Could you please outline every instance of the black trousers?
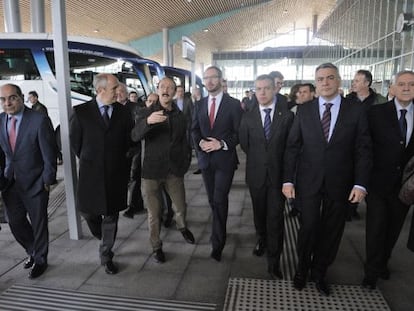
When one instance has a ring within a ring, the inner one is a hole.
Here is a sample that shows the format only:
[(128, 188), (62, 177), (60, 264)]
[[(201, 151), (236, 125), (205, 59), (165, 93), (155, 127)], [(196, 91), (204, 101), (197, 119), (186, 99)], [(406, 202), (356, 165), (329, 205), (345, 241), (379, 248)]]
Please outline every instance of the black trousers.
[(348, 201), (335, 201), (331, 199), (324, 193), (320, 193), (309, 197), (300, 197), (301, 207), (300, 227), (298, 235), (297, 247), (298, 255), (298, 266), (297, 271), (306, 276), (311, 268), (313, 278), (324, 278), (328, 267), (332, 264), (337, 254), (343, 233), (346, 220), (348, 205)]
[(228, 195), (231, 187), (234, 174), (234, 171), (225, 171), (209, 167), (209, 168), (202, 170), (202, 174), (207, 193), (210, 207), (211, 207), (213, 216), (211, 241), (213, 250), (221, 252), (225, 246), (226, 238), (226, 225), (228, 213)]
[(249, 186), (250, 194), (252, 200), (254, 221), (257, 237), (265, 243), (267, 248), (268, 264), (271, 265), (278, 265), (283, 248), (284, 222), (284, 201), (282, 192), (280, 191), (280, 187), (268, 184), (259, 188), (252, 186), (254, 185)]
[(35, 263), (39, 264), (43, 264), (47, 263), (48, 247), (49, 241), (48, 222), (47, 209), (49, 197), (49, 193), (45, 190), (34, 196), (28, 195), (15, 183), (3, 193), (4, 202), (10, 228), (13, 235), (18, 243), (22, 245), (28, 255), (34, 258)]
[(366, 200), (367, 204), (366, 229), (366, 259), (365, 272), (367, 277), (376, 278), (385, 269), (390, 258), (393, 249), (397, 241), (409, 209), (409, 207), (401, 202), (398, 198), (398, 190), (394, 190), (391, 194), (385, 196), (371, 191), (368, 195)]
[(128, 184), (128, 197), (127, 195), (128, 200), (127, 204), (130, 212), (137, 212), (143, 210), (143, 202), (141, 190), (141, 153), (137, 153), (132, 157), (131, 161), (130, 178)]
[(85, 219), (90, 230), (93, 236), (102, 241), (101, 242), (99, 248), (99, 252), (101, 264), (104, 264), (112, 260), (114, 254), (112, 250), (116, 239), (118, 222), (119, 214), (111, 215), (95, 215), (84, 213), (80, 213)]

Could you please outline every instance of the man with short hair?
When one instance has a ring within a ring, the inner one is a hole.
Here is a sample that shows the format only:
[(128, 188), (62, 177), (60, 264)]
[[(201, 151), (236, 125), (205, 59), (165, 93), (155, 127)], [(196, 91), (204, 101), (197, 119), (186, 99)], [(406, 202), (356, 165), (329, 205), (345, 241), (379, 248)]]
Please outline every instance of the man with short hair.
[(305, 103), (313, 100), (315, 96), (315, 88), (313, 84), (309, 83), (304, 83), (299, 86), (298, 94), (297, 92), (298, 99), (297, 103), (299, 104), (303, 104)]
[(0, 103), (4, 112), (0, 114), (0, 145), (5, 161), (1, 164), (0, 179), (0, 186), (10, 229), (17, 242), (22, 245), (29, 257), (24, 264), (25, 269), (32, 268), (29, 274), (29, 278), (36, 278), (44, 273), (48, 265), (47, 261), (49, 238), (47, 209), (49, 197), (50, 186), (56, 182), (56, 149), (54, 132), (49, 119), (45, 114), (36, 112), (25, 106), (22, 91), (16, 84), (6, 84), (0, 87)]
[(128, 95), (128, 97), (129, 101), (137, 103), (139, 102), (139, 98), (137, 92), (135, 91), (130, 91)]
[(31, 108), (36, 111), (43, 113), (48, 116), (48, 111), (45, 105), (42, 104), (38, 99), (38, 93), (35, 91), (30, 91), (28, 94), (28, 100), (32, 105), (32, 107)]
[(365, 275), (362, 285), (374, 290), (378, 278), (388, 280), (390, 276), (388, 265), (394, 247), (397, 241), (409, 209), (409, 206), (399, 200), (398, 195), (401, 188), (403, 168), (414, 154), (414, 138), (413, 131), (414, 109), (413, 105), (414, 91), (414, 72), (409, 70), (396, 73), (394, 89), (395, 98), (384, 104), (372, 106), (368, 113), (368, 121), (373, 144), (373, 169), (371, 173), (367, 199), (366, 230), (366, 256)]
[(277, 71), (273, 71), (268, 74), (274, 79), (275, 83), (275, 87), (276, 101), (280, 103), (287, 103), (287, 99), (284, 95), (280, 94), (280, 91), (284, 84), (284, 77), (281, 72)]
[[(130, 161), (130, 171), (128, 185), (127, 210), (122, 214), (128, 218), (134, 218), (134, 215), (144, 211), (141, 189), (141, 140), (133, 144), (127, 154), (128, 161)], [(131, 119), (134, 125), (136, 117), (137, 119), (139, 109), (143, 108), (144, 106), (135, 101), (131, 101), (128, 97), (128, 93), (127, 86), (123, 83), (119, 83), (117, 90), (117, 101), (121, 104), (128, 108), (131, 114)], [(131, 93), (129, 95), (130, 98)]]
[(148, 213), (148, 222), (151, 244), (153, 251), (153, 259), (158, 263), (166, 262), (165, 255), (162, 249), (162, 242), (160, 238), (160, 221), (161, 205), (159, 193), (160, 186), (164, 186), (172, 201), (176, 224), (186, 242), (191, 244), (195, 242), (193, 234), (187, 227), (186, 220), (186, 201), (184, 183), (184, 175), (188, 170), (191, 159), (191, 151), (186, 137), (187, 127), (186, 118), (173, 101), (176, 90), (175, 82), (168, 76), (159, 81), (158, 90), (159, 101), (146, 108), (141, 110), (135, 126), (131, 134), (133, 141), (145, 140), (145, 152), (142, 170), (142, 189), (143, 197)]
[(319, 97), (311, 102), (298, 106), (298, 110), (288, 138), (284, 160), (284, 184), (282, 190), (284, 194), (288, 199), (297, 197), (301, 207), (301, 223), (298, 235), (297, 247), (298, 255), (298, 264), (294, 280), (294, 287), (299, 290), (303, 289), (306, 285), (309, 271), (319, 293), (326, 296), (330, 294), (329, 286), (324, 279), (328, 268), (334, 261), (340, 244), (344, 229), (348, 206), (348, 202), (359, 202), (365, 198), (371, 164), (371, 143), (365, 111), (361, 105), (351, 103), (339, 95), (341, 80), (337, 66), (327, 62), (317, 67), (315, 73), (315, 79)]
[(75, 106), (70, 122), (70, 141), (73, 152), (79, 159), (79, 176), (77, 188), (77, 208), (85, 219), (93, 236), (100, 240), (99, 251), (100, 260), (107, 274), (115, 274), (119, 271), (113, 260), (114, 253), (112, 249), (116, 239), (118, 224), (119, 212), (127, 207), (127, 189), (129, 173), (129, 167), (126, 155), (132, 145), (130, 135), (133, 124), (130, 111), (124, 106), (117, 102), (116, 91), (120, 81), (113, 75), (108, 73), (101, 73), (94, 76), (93, 85), (97, 94), (95, 98), (85, 103)]
[(212, 247), (211, 257), (217, 261), (221, 260), (222, 253), (226, 240), (226, 225), (228, 214), (228, 195), (231, 187), (234, 174), (238, 164), (238, 160), (236, 148), (239, 142), (238, 135), (238, 131), (242, 114), (242, 109), (238, 100), (223, 92), (222, 87), (222, 72), (217, 66), (211, 66), (206, 69), (203, 76), (204, 83), (209, 95), (198, 102), (196, 101), (192, 126), (192, 135), (195, 147), (198, 149), (198, 166), (201, 170), (211, 209), (213, 214), (211, 239)]
[(352, 92), (346, 97), (354, 102), (360, 102), (368, 109), (373, 105), (385, 103), (387, 101), (386, 98), (381, 95), (376, 93), (371, 87), (373, 78), (371, 73), (367, 70), (363, 70), (361, 69), (356, 72), (351, 85)]
[(257, 236), (257, 242), (252, 254), (262, 256), (267, 250), (268, 271), (272, 278), (284, 278), (280, 269), (280, 256), (283, 249), (284, 214), (284, 205), (285, 201), (282, 192), (282, 181), (283, 159), (286, 140), (294, 117), (293, 113), (280, 103), (276, 104), (274, 79), (268, 75), (262, 75), (256, 78), (255, 84), (256, 96), (258, 104), (251, 110), (244, 113), (240, 125), (239, 132), (240, 146), (247, 155), (246, 170), (246, 183), (248, 184), (253, 207), (254, 222)]

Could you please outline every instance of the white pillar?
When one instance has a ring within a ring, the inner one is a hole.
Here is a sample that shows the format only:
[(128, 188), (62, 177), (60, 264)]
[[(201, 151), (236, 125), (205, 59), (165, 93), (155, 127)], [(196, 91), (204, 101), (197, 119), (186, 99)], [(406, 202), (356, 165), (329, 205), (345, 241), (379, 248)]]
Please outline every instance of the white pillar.
[(44, 0), (31, 0), (30, 4), (31, 18), (31, 31), (35, 33), (44, 33), (45, 31), (45, 7)]
[(75, 205), (75, 192), (77, 181), (76, 160), (74, 154), (70, 151), (69, 136), (69, 118), (73, 111), (71, 102), (70, 89), (69, 64), (67, 38), (65, 7), (65, 0), (52, 0), (52, 18), (56, 75), (58, 94), (59, 111), (61, 131), (62, 150), (64, 162), (66, 202), (68, 218), (69, 232), (70, 238), (77, 240), (81, 238), (82, 234), (80, 218)]
[(19, 9), (19, 1), (11, 0), (3, 0), (4, 19), (5, 27), (5, 32), (21, 32), (20, 12)]
[(168, 32), (169, 32), (168, 28), (164, 28), (162, 29), (163, 37), (163, 64), (164, 66), (168, 66), (170, 65), (169, 58), (169, 39)]

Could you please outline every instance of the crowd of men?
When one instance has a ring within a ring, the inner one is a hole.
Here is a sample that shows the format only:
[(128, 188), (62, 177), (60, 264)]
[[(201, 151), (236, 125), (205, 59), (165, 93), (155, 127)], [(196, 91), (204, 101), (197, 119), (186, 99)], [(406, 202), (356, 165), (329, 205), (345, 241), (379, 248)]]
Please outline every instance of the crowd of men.
[[(357, 71), (352, 83), (352, 92), (345, 98), (340, 93), (341, 79), (337, 66), (326, 62), (315, 69), (315, 86), (309, 83), (297, 85), (291, 100), (280, 94), (284, 77), (277, 71), (258, 76), (255, 81), (255, 93), (248, 92), (241, 102), (230, 96), (224, 88), (222, 70), (212, 65), (202, 73), (208, 95), (204, 98), (199, 95), (193, 101), (184, 95), (184, 89), (168, 77), (161, 79), (155, 93), (149, 94), (146, 103), (139, 102), (135, 92), (128, 93), (127, 87), (111, 74), (97, 74), (93, 82), (97, 96), (90, 101), (75, 107), (70, 122), (70, 141), (72, 150), (79, 160), (79, 177), (76, 207), (86, 221), (92, 235), (100, 241), (99, 256), (106, 273), (113, 274), (118, 272), (112, 249), (116, 239), (119, 213), (125, 209), (124, 216), (131, 218), (146, 209), (148, 220), (149, 238), (154, 260), (160, 264), (166, 261), (160, 236), (163, 210), (174, 220), (185, 241), (192, 244), (196, 241), (186, 221), (187, 210), (184, 177), (189, 168), (194, 148), (212, 213), (211, 258), (220, 262), (226, 244), (229, 195), (235, 171), (239, 164), (236, 148), (239, 144), (246, 157), (246, 181), (251, 197), (257, 242), (253, 250), (255, 256), (267, 256), (267, 270), (273, 279), (283, 279), (279, 261), (283, 248), (285, 200), (293, 203), (300, 222), (297, 245), (298, 263), (293, 282), (295, 289), (302, 290), (311, 279), (319, 293), (326, 296), (330, 295), (330, 287), (326, 280), (329, 266), (334, 262), (350, 211), (355, 215), (357, 205), (365, 200), (367, 205), (366, 224), (366, 254), (364, 287), (375, 289), (378, 279), (390, 279), (388, 263), (409, 209), (399, 198), (404, 168), (414, 154), (414, 71), (402, 71), (396, 74), (390, 90), (394, 97), (388, 100), (373, 91), (371, 72), (364, 70)], [(45, 113), (25, 106), (20, 88), (12, 83), (0, 87), (0, 102), (4, 111), (0, 116), (0, 145), (4, 157), (0, 178), (0, 184), (12, 233), (29, 255), (23, 267), (31, 270), (29, 278), (37, 278), (46, 270), (48, 246), (47, 207), (50, 186), (56, 179), (56, 143), (50, 121)], [(411, 242), (414, 234), (413, 224), (410, 231)]]

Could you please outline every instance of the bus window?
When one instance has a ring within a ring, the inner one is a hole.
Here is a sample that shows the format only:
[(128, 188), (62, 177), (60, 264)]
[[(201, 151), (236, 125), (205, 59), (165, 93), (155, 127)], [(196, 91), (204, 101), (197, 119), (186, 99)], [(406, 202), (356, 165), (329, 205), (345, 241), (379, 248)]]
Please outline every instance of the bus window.
[(28, 80), (41, 80), (40, 75), (36, 67), (30, 50), (26, 49), (0, 49), (0, 80), (11, 80), (15, 81)]

